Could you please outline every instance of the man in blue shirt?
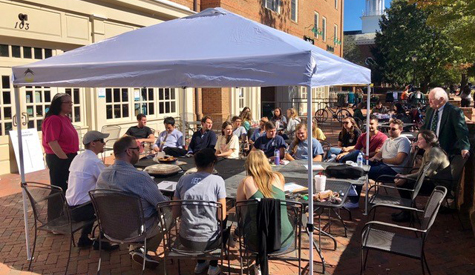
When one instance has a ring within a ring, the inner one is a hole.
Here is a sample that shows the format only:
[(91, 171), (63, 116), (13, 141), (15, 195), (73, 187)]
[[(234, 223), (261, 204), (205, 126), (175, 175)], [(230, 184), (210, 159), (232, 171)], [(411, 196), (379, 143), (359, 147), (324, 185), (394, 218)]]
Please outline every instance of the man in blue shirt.
[(172, 117), (167, 117), (164, 121), (166, 131), (161, 132), (156, 142), (153, 147), (154, 151), (158, 152), (162, 151), (169, 155), (176, 157), (184, 156), (187, 152), (183, 147), (184, 142), (183, 141), (183, 135), (180, 131), (175, 128), (175, 119)]
[(202, 149), (207, 148), (212, 148), (213, 150), (217, 142), (217, 137), (212, 129), (213, 123), (210, 116), (204, 116), (201, 121), (201, 129), (194, 133), (190, 142), (188, 150), (188, 154), (194, 154)]
[(285, 155), (286, 144), (283, 138), (275, 133), (277, 132), (275, 125), (270, 121), (265, 124), (266, 135), (260, 137), (255, 141), (254, 146), (252, 150), (256, 150), (260, 149), (260, 150), (264, 151), (265, 155), (272, 160), (274, 159), (274, 151), (279, 148), (281, 160)]

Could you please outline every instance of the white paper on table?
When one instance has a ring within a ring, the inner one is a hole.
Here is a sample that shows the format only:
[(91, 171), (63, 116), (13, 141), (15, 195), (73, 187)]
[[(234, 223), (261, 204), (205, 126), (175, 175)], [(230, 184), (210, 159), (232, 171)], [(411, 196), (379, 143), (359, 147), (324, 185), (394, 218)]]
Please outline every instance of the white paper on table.
[(174, 192), (176, 189), (177, 183), (179, 182), (171, 181), (163, 181), (157, 184), (159, 190), (164, 191), (170, 192)]
[(286, 183), (284, 186), (284, 192), (292, 192), (305, 190), (308, 188), (303, 186), (302, 186), (295, 183)]
[[(312, 170), (321, 170), (321, 171), (325, 170), (322, 165), (318, 164), (313, 164), (312, 166)], [(304, 166), (308, 171), (308, 165), (304, 165)]]

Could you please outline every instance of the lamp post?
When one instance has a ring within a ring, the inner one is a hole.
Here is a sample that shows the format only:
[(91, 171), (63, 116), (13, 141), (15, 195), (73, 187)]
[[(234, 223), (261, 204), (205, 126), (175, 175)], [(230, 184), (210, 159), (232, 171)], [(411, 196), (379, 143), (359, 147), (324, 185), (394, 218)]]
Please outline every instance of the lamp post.
[(414, 55), (411, 58), (411, 59), (413, 63), (413, 75), (412, 82), (414, 88), (415, 86), (415, 79), (416, 67), (415, 62), (417, 61), (417, 57), (418, 56)]

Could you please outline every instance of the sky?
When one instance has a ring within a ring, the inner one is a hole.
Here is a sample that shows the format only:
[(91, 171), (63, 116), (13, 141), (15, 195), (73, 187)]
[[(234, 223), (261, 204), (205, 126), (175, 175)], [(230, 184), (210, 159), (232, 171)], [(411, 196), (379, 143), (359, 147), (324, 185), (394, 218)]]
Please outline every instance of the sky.
[[(362, 26), (361, 20), (360, 18), (364, 10), (365, 6), (365, 0), (345, 0), (344, 3), (345, 7), (344, 8), (344, 31), (359, 30), (361, 30)], [(387, 9), (390, 5), (391, 0), (385, 0), (385, 5)]]

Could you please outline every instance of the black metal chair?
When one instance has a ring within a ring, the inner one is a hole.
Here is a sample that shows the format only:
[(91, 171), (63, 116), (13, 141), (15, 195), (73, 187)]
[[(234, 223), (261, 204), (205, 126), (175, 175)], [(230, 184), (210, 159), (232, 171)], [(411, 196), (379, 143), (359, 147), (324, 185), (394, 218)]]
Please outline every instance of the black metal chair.
[[(178, 259), (178, 274), (181, 274), (180, 259), (215, 260), (220, 260), (223, 267), (225, 247), (225, 240), (224, 236), (226, 235), (224, 227), (225, 223), (221, 216), (223, 211), (221, 203), (210, 201), (188, 200), (175, 200), (159, 203), (156, 207), (160, 217), (163, 217), (172, 213), (172, 220), (163, 218), (160, 219), (160, 225), (163, 229), (164, 235), (163, 241), (164, 247), (164, 274), (167, 275), (167, 259)], [(183, 238), (191, 243), (193, 242), (185, 237), (191, 233), (187, 231), (192, 228), (194, 233), (198, 232), (203, 236), (212, 236), (214, 244), (209, 247), (202, 249), (195, 249), (185, 246), (182, 241)], [(208, 219), (209, 223), (203, 223), (202, 221), (198, 224), (190, 224), (190, 217)], [(229, 258), (228, 260), (228, 269), (229, 267)]]
[[(26, 182), (21, 185), (25, 191), (32, 207), (34, 218), (34, 225), (35, 231), (32, 255), (35, 253), (38, 230), (48, 231), (65, 235), (69, 235), (70, 240), (69, 243), (70, 245), (67, 264), (65, 270), (65, 274), (67, 274), (70, 260), (72, 246), (75, 246), (74, 233), (86, 226), (94, 223), (95, 219), (90, 221), (73, 222), (72, 217), (72, 213), (67, 203), (62, 189), (59, 187), (42, 183), (32, 182)], [(33, 256), (28, 266), (28, 270), (30, 270), (33, 260)]]
[(360, 274), (364, 273), (366, 266), (369, 249), (386, 252), (420, 260), (423, 273), (425, 275), (425, 267), (431, 275), (424, 251), (425, 242), (429, 232), (435, 220), (442, 202), (447, 193), (447, 189), (442, 186), (437, 186), (433, 191), (423, 211), (415, 208), (410, 207), (381, 204), (376, 205), (370, 210), (374, 211), (378, 208), (387, 207), (402, 210), (408, 210), (414, 213), (422, 213), (422, 222), (420, 228), (401, 226), (389, 223), (377, 221), (371, 221), (365, 224), (362, 231), (361, 254), (361, 265)]
[[(145, 255), (147, 252), (147, 239), (153, 237), (152, 233), (158, 225), (158, 218), (154, 226), (152, 223), (148, 229), (147, 226), (140, 197), (132, 194), (121, 191), (105, 189), (96, 189), (89, 192), (96, 214), (100, 230), (102, 234), (99, 234), (99, 261), (97, 274), (100, 274), (102, 258), (101, 239), (103, 234), (109, 241), (122, 244), (143, 244)], [(142, 275), (144, 271), (146, 260), (144, 256), (142, 268)]]
[[(249, 274), (250, 263), (255, 255), (257, 255), (259, 245), (258, 241), (257, 222), (257, 215), (259, 200), (248, 200), (246, 201), (241, 201), (236, 203), (236, 214), (239, 236), (240, 261), (241, 267), (241, 275), (243, 274), (243, 260), (246, 259), (247, 264), (247, 274)], [(303, 208), (301, 203), (294, 201), (281, 200), (281, 211), (287, 211), (287, 216), (292, 227), (292, 233), (288, 236), (284, 236), (285, 240), (289, 242), (289, 246), (285, 249), (280, 250), (276, 252), (267, 254), (268, 259), (298, 261), (299, 270), (298, 274), (301, 274), (301, 236)], [(297, 251), (297, 257), (285, 257), (285, 255), (295, 251)]]

